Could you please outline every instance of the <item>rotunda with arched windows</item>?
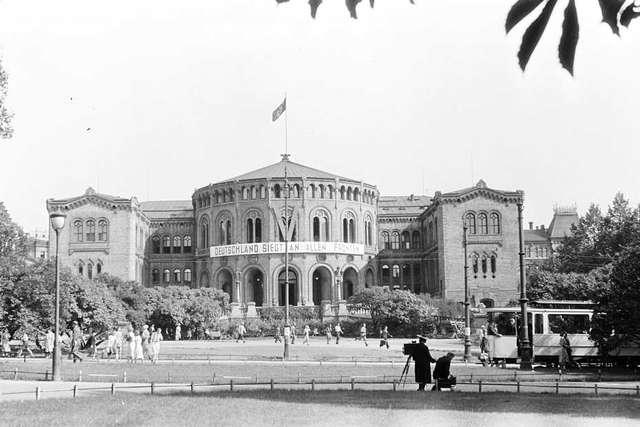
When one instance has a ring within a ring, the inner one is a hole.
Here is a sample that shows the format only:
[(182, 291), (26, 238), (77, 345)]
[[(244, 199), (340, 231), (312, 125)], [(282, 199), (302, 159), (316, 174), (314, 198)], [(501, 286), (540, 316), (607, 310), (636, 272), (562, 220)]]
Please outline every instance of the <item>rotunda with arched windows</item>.
[(374, 286), (377, 275), (374, 259), (377, 253), (377, 203), (379, 195), (376, 187), (355, 179), (342, 177), (292, 162), (285, 154), (282, 161), (251, 172), (197, 189), (192, 196), (196, 231), (195, 252), (198, 285), (218, 288), (228, 293), (236, 308), (245, 306), (249, 312), (256, 306), (281, 306), (285, 304), (285, 250), (289, 250), (289, 300), (291, 305), (326, 306), (344, 300), (365, 287)]

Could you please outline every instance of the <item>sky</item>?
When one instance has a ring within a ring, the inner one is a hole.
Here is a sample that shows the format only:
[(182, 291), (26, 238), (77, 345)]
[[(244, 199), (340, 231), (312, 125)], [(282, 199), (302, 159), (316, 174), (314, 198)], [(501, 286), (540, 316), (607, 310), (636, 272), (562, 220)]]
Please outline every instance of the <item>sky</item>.
[(79, 196), (90, 186), (99, 192), (142, 200), (188, 200), (195, 189), (278, 161), (284, 149), (285, 118), (271, 123), (271, 113), (287, 93), (287, 145), (293, 161), (376, 185), (383, 195), (431, 194), (465, 188), (483, 178), (491, 188), (525, 191), (525, 220), (548, 225), (555, 205), (575, 205), (581, 213), (593, 202), (606, 207), (620, 190), (636, 205), (639, 201), (640, 125), (640, 22), (636, 22), (618, 38), (602, 22), (597, 0), (577, 2), (581, 34), (573, 78), (557, 64), (557, 48), (566, 0), (559, 1), (548, 27), (524, 74), (518, 67), (516, 55), (522, 34), (535, 13), (506, 36), (503, 23), (513, 0), (404, 1), (379, 0), (372, 11), (365, 0), (358, 6), (359, 20), (350, 19), (342, 0), (325, 0), (312, 21), (306, 0), (295, 0), (282, 4), (265, 0), (108, 0), (0, 0), (0, 59), (9, 76), (8, 107), (14, 112), (14, 138), (0, 141), (0, 199), (26, 232), (47, 227), (46, 199)]

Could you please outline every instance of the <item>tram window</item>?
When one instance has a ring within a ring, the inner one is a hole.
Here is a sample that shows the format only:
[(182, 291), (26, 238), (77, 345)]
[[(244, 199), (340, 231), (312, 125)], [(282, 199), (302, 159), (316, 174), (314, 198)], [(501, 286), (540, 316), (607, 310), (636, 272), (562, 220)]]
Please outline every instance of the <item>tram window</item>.
[(496, 324), (498, 333), (504, 336), (516, 336), (517, 325), (516, 316), (514, 313), (494, 313), (493, 320)]
[(549, 325), (551, 333), (559, 333), (564, 331), (570, 334), (581, 334), (588, 333), (589, 329), (589, 319), (588, 315), (566, 314), (551, 314), (548, 316), (549, 320)]
[(541, 314), (535, 314), (535, 324), (534, 326), (536, 335), (537, 334), (543, 334), (543, 315)]

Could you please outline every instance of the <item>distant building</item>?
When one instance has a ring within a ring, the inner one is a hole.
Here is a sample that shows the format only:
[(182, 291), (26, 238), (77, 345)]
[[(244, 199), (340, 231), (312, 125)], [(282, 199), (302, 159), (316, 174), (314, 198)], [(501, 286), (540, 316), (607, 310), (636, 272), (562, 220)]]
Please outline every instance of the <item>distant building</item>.
[(26, 233), (26, 237), (25, 241), (27, 253), (27, 257), (34, 260), (41, 259), (47, 259), (48, 255), (49, 245), (47, 233), (44, 231), (39, 230), (35, 230), (34, 234)]
[(528, 268), (539, 266), (550, 259), (562, 244), (564, 238), (572, 235), (572, 226), (578, 223), (579, 218), (576, 207), (556, 207), (554, 209), (554, 215), (548, 228), (544, 225), (534, 226), (533, 222), (529, 222), (528, 229), (524, 229), (525, 262)]
[[(242, 175), (198, 188), (189, 200), (139, 202), (135, 197), (125, 198), (98, 193), (90, 188), (82, 195), (64, 199), (47, 199), (47, 211), (67, 213), (66, 225), (60, 236), (61, 261), (82, 275), (91, 278), (103, 272), (150, 286), (178, 285), (215, 287), (228, 293), (237, 307), (278, 306), (285, 302), (284, 235), (288, 227), (290, 244), (289, 299), (293, 305), (323, 306), (341, 301), (366, 287), (383, 286), (462, 301), (464, 288), (463, 223), (468, 226), (468, 256), (470, 292), (473, 304), (498, 305), (517, 297), (518, 284), (518, 238), (517, 205), (523, 203), (523, 192), (491, 189), (482, 180), (472, 187), (448, 193), (436, 192), (435, 196), (380, 196), (376, 187), (357, 179), (342, 177), (292, 162), (285, 155), (281, 161)], [(291, 191), (285, 212), (285, 166)], [(48, 251), (55, 251), (55, 239), (50, 239)]]

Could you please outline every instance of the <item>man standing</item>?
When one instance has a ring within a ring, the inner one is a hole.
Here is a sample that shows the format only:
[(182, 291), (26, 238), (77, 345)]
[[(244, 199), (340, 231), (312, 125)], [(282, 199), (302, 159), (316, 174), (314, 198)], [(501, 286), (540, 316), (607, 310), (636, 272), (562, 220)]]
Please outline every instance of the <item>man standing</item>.
[(336, 343), (337, 344), (339, 344), (340, 337), (343, 333), (343, 331), (339, 322), (338, 322), (335, 327)]
[(365, 345), (366, 346), (368, 347), (367, 337), (367, 333), (366, 324), (364, 323), (362, 323), (362, 325), (360, 329), (360, 339), (364, 341)]
[(244, 336), (246, 332), (246, 329), (242, 321), (238, 326), (237, 329), (237, 337), (236, 342), (239, 342), (241, 339), (243, 343), (245, 343), (245, 339)]
[(430, 363), (437, 361), (432, 357), (426, 344), (426, 337), (417, 334), (419, 341), (414, 350), (412, 356), (415, 362), (415, 381), (419, 384), (418, 391), (424, 391), (427, 383), (431, 383), (431, 374)]
[(32, 356), (33, 358), (33, 354), (29, 346), (29, 337), (28, 335), (25, 331), (23, 335), (21, 338), (21, 345), (20, 350), (17, 356), (18, 358), (22, 356), (23, 352), (27, 352), (31, 358)]
[(114, 327), (114, 348), (115, 360), (119, 360), (121, 357), (122, 353), (122, 349), (124, 338), (122, 333), (120, 329), (116, 327), (115, 329)]
[(381, 337), (380, 343), (380, 347), (386, 346), (387, 350), (389, 350), (389, 339), (391, 336), (388, 331), (388, 327), (384, 326), (383, 330), (380, 333), (380, 339)]
[(45, 338), (45, 353), (46, 357), (50, 357), (52, 355), (54, 346), (55, 336), (54, 332), (53, 332), (51, 327), (50, 326), (47, 330)]
[(303, 344), (305, 344), (309, 345), (309, 339), (310, 329), (308, 325), (309, 324), (305, 325), (303, 332), (304, 332), (304, 337)]
[(181, 326), (178, 324), (175, 329), (175, 334), (174, 338), (176, 342), (177, 341), (181, 340)]
[(72, 325), (71, 350), (71, 354), (73, 358), (73, 362), (82, 361), (82, 358), (79, 353), (82, 347), (83, 337), (82, 332), (77, 321), (73, 320)]
[(153, 332), (152, 330), (150, 341), (151, 339), (151, 343), (152, 351), (151, 349), (153, 359), (152, 360), (153, 364), (157, 364), (159, 356), (160, 346), (160, 342), (163, 341), (163, 338), (160, 327), (156, 331), (152, 325)]
[(332, 328), (331, 324), (329, 324), (325, 327), (326, 343), (329, 344), (330, 344), (332, 336)]

